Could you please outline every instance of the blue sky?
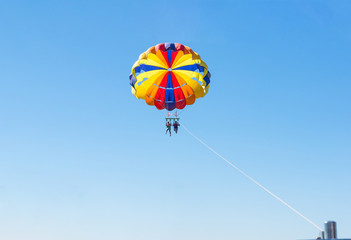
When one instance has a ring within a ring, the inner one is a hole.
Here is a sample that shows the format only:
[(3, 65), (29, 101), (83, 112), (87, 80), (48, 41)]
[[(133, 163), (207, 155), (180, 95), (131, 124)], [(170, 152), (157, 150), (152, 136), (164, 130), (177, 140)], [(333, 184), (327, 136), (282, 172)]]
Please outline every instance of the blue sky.
[(133, 63), (148, 47), (164, 42), (178, 42), (191, 47), (203, 57), (213, 75), (209, 94), (182, 113), (181, 123), (220, 153), (320, 226), (326, 220), (337, 220), (340, 237), (351, 237), (351, 182), (350, 178), (351, 134), (351, 82), (351, 1), (55, 1), (15, 1), (0, 1), (0, 223), (0, 237), (9, 240), (70, 240), (77, 239), (170, 240), (255, 239), (270, 240), (312, 238), (318, 236), (318, 230), (249, 181), (205, 148), (181, 128), (178, 135), (170, 137), (164, 134), (164, 113), (146, 105), (131, 95), (128, 76)]

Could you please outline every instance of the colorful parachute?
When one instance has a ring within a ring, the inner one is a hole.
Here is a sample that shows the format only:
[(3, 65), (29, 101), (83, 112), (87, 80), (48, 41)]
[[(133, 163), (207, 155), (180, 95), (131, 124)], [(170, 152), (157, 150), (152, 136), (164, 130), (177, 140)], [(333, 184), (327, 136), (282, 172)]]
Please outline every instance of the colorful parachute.
[(147, 51), (141, 54), (133, 66), (130, 76), (130, 83), (132, 92), (136, 98), (145, 100), (148, 105), (154, 105), (158, 109), (166, 109), (171, 112), (174, 108), (182, 109), (187, 105), (193, 104), (197, 98), (204, 97), (208, 92), (211, 75), (206, 64), (201, 60), (200, 56), (188, 47), (178, 43), (162, 43), (148, 49)]

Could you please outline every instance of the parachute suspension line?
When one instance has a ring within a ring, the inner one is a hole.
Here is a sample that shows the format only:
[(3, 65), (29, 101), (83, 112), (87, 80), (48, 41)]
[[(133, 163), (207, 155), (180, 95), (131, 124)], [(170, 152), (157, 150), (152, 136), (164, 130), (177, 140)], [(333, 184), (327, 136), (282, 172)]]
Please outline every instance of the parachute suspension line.
[(247, 174), (238, 167), (222, 156), (213, 149), (199, 138), (196, 136), (185, 127), (183, 123), (182, 125), (183, 130), (184, 129), (193, 137), (203, 145), (219, 157), (223, 159), (226, 162), (232, 167), (234, 168), (247, 178), (250, 180), (269, 194), (275, 198), (294, 212), (305, 220), (311, 224), (320, 231), (324, 231), (323, 229), (306, 217), (290, 205), (284, 201), (265, 187)]
[(188, 110), (189, 106), (187, 107), (182, 109), (178, 112), (178, 116), (179, 116), (184, 112), (187, 110)]

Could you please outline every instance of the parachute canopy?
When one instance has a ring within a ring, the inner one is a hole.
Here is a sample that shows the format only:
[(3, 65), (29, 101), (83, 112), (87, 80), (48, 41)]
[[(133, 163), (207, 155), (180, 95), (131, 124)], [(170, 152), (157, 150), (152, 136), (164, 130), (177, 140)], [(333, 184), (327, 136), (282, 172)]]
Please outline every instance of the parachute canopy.
[(188, 47), (178, 43), (162, 43), (148, 49), (147, 51), (141, 54), (133, 66), (129, 77), (132, 92), (136, 98), (145, 100), (148, 105), (152, 105), (159, 109), (166, 109), (169, 111), (176, 109), (182, 109), (187, 105), (193, 104), (197, 98), (204, 97), (208, 91), (211, 76), (207, 66), (197, 53)]

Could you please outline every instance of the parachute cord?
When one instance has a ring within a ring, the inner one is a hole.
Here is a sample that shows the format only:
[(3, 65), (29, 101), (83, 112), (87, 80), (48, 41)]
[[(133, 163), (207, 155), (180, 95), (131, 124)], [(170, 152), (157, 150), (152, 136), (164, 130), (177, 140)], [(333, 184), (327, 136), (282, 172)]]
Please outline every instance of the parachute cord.
[(226, 162), (232, 167), (234, 168), (247, 178), (250, 180), (269, 194), (275, 198), (294, 212), (308, 222), (318, 229), (319, 231), (323, 231), (323, 229), (306, 217), (290, 205), (284, 201), (261, 184), (255, 180), (243, 171), (238, 167), (222, 156), (213, 149), (199, 138), (196, 136), (185, 127), (183, 123), (182, 125), (182, 129), (183, 128), (193, 137), (203, 145), (219, 157), (223, 159)]
[(188, 110), (189, 106), (188, 107), (184, 109), (184, 108), (179, 111), (178, 113), (178, 117), (184, 112), (187, 110)]

